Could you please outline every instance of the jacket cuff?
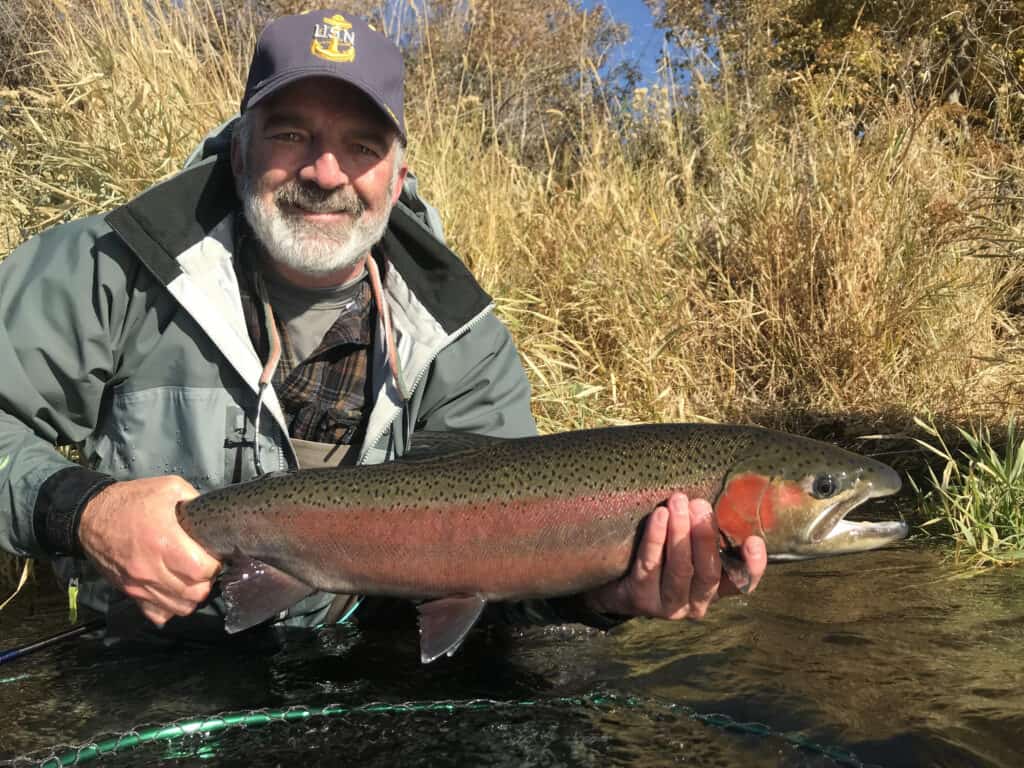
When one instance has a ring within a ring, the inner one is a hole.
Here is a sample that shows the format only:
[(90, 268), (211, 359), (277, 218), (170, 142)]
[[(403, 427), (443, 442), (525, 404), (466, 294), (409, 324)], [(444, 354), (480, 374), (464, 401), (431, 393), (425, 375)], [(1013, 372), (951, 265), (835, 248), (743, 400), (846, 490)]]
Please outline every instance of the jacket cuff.
[(84, 556), (78, 537), (78, 530), (81, 514), (88, 502), (102, 490), (116, 481), (110, 476), (77, 465), (59, 470), (44, 481), (39, 490), (33, 514), (34, 532), (40, 545), (46, 553), (52, 556)]

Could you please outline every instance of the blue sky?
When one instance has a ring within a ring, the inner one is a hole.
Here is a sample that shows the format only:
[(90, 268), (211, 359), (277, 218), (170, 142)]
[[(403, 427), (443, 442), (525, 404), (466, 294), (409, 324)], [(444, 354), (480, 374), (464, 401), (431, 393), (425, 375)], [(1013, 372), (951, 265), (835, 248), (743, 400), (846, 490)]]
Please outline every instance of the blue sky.
[[(620, 56), (636, 61), (640, 66), (647, 85), (656, 82), (656, 70), (657, 60), (662, 48), (664, 37), (662, 31), (655, 28), (649, 11), (643, 0), (603, 0), (600, 4), (604, 5), (608, 13), (615, 21), (629, 25), (631, 37)], [(597, 0), (583, 0), (583, 7), (591, 8), (599, 4)], [(622, 59), (614, 59), (613, 64)]]

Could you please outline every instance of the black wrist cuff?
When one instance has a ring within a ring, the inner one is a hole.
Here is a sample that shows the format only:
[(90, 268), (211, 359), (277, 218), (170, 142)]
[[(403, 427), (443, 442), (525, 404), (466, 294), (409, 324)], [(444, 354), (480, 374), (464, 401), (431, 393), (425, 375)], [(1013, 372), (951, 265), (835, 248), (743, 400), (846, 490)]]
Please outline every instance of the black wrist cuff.
[(81, 515), (87, 503), (102, 490), (116, 481), (111, 476), (82, 467), (74, 466), (60, 470), (49, 477), (40, 487), (33, 515), (33, 524), (36, 537), (44, 551), (53, 556), (83, 556), (78, 536), (78, 528)]

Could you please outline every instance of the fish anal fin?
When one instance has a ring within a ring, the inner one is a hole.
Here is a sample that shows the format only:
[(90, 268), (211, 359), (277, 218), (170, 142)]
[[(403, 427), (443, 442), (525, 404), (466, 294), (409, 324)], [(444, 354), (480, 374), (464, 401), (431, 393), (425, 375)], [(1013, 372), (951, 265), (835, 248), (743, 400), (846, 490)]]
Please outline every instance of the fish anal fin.
[(221, 591), (226, 606), (225, 631), (233, 634), (249, 628), (279, 614), (316, 590), (304, 582), (272, 566), (237, 552), (230, 559), (229, 565), (220, 577)]
[(421, 663), (429, 663), (445, 654), (452, 656), (479, 618), (487, 601), (478, 595), (445, 597), (418, 605), (421, 642)]

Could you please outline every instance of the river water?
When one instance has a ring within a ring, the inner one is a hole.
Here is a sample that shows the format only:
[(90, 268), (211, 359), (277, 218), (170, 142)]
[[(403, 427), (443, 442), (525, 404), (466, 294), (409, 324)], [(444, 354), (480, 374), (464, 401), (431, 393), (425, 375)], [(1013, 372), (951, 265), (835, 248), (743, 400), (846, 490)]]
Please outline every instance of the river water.
[[(299, 721), (232, 727), (213, 734), (154, 741), (103, 756), (96, 764), (181, 766), (404, 765), (604, 766), (608, 765), (767, 766), (1019, 766), (1024, 745), (1024, 569), (994, 570), (962, 579), (935, 548), (912, 542), (897, 549), (802, 563), (772, 564), (757, 593), (717, 603), (704, 623), (633, 621), (607, 635), (578, 628), (476, 630), (455, 657), (420, 666), (415, 629), (372, 633), (348, 626), (293, 636), (279, 650), (179, 648), (163, 651), (105, 647), (93, 638), (76, 639), (0, 667), (0, 760), (66, 754), (58, 745), (80, 745), (142, 726), (194, 720), (217, 714), (326, 707)], [(32, 590), (0, 615), (0, 651), (66, 627), (66, 608), (42, 576)]]

